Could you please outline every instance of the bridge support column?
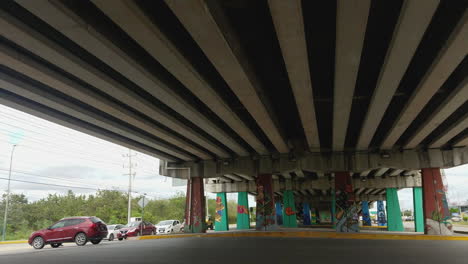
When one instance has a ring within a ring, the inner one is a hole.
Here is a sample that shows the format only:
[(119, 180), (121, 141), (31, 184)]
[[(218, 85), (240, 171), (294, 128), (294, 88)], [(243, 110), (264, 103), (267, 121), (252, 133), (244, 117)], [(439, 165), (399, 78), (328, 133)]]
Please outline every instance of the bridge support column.
[(379, 200), (378, 202), (377, 200), (377, 220), (378, 226), (387, 226), (387, 221), (385, 209), (383, 201)]
[(306, 225), (311, 225), (311, 209), (309, 205), (309, 203), (305, 202), (303, 204), (303, 224)]
[(215, 230), (218, 231), (225, 231), (229, 230), (228, 218), (227, 201), (226, 193), (224, 192), (222, 193), (217, 193), (216, 202), (215, 223)]
[(352, 185), (351, 176), (349, 172), (335, 172), (335, 183), (336, 205), (336, 232), (359, 232), (358, 213), (357, 205), (356, 204)]
[(276, 213), (276, 221), (277, 225), (283, 226), (283, 207), (280, 201), (278, 201), (275, 203)]
[(256, 181), (257, 189), (257, 195), (256, 200), (257, 204), (256, 211), (256, 230), (262, 230), (266, 231), (271, 230), (275, 230), (277, 229), (274, 197), (272, 175), (270, 174), (262, 174), (257, 177)]
[(449, 221), (450, 215), (444, 186), (440, 170), (439, 168), (422, 168), (423, 197), (424, 219), (425, 225), (425, 234), (436, 235), (453, 235), (452, 225)]
[(205, 208), (205, 204), (204, 187), (203, 178), (199, 177), (194, 177), (189, 179), (187, 183), (186, 203), (185, 218), (185, 223), (184, 231), (188, 233), (205, 233), (206, 231), (205, 214), (206, 216)]
[(422, 188), (420, 187), (414, 187), (413, 190), (413, 198), (414, 216), (415, 232), (424, 232), (424, 222), (423, 203), (423, 199)]
[(335, 189), (332, 188), (331, 191), (332, 200), (331, 207), (331, 220), (332, 228), (335, 229), (336, 227), (336, 194)]
[(283, 226), (286, 227), (297, 227), (296, 212), (296, 208), (294, 198), (294, 194), (292, 190), (285, 190), (283, 193), (283, 203), (284, 207), (283, 220)]
[(388, 225), (388, 231), (404, 231), (403, 223), (402, 220), (400, 207), (398, 198), (397, 189), (395, 188), (387, 188), (386, 190), (387, 208), (388, 222), (387, 227)]
[(368, 201), (363, 201), (361, 202), (362, 216), (363, 226), (371, 226), (371, 220), (369, 210), (369, 206)]
[(248, 196), (247, 192), (239, 192), (238, 195), (237, 216), (237, 228), (238, 230), (243, 229), (250, 229), (249, 207), (248, 202)]

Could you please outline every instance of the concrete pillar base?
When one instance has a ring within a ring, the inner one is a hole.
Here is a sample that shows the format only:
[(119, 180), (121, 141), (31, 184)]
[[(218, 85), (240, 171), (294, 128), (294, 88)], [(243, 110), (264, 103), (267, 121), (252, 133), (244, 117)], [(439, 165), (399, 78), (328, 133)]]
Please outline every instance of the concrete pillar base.
[(423, 202), (423, 197), (422, 188), (420, 187), (414, 187), (413, 190), (413, 196), (414, 214), (415, 232), (424, 232), (424, 223)]
[(388, 231), (396, 231), (400, 232), (404, 231), (404, 228), (402, 220), (398, 197), (397, 190), (396, 188), (387, 188), (386, 191), (387, 203)]
[(215, 222), (215, 230), (218, 231), (225, 231), (229, 230), (228, 217), (227, 202), (226, 193), (217, 193), (216, 201)]
[(248, 196), (247, 192), (239, 192), (238, 195), (237, 217), (237, 229), (239, 230), (246, 229), (250, 229), (250, 222), (249, 211)]
[(257, 189), (257, 195), (256, 199), (257, 203), (256, 212), (256, 230), (263, 231), (277, 230), (275, 204), (274, 197), (272, 175), (270, 174), (262, 174), (257, 177), (256, 181)]
[(185, 218), (185, 222), (184, 233), (206, 233), (206, 225), (205, 218), (206, 214), (205, 209), (205, 202), (204, 189), (203, 178), (199, 177), (195, 177), (188, 180), (187, 185), (186, 203)]
[(452, 225), (450, 219), (450, 215), (444, 186), (441, 173), (439, 168), (423, 168), (422, 171), (423, 193), (424, 214), (425, 230), (425, 234), (434, 235), (453, 235)]
[(336, 232), (359, 232), (359, 223), (358, 210), (357, 206), (355, 202), (354, 195), (350, 173), (348, 172), (335, 172), (335, 176), (336, 212)]

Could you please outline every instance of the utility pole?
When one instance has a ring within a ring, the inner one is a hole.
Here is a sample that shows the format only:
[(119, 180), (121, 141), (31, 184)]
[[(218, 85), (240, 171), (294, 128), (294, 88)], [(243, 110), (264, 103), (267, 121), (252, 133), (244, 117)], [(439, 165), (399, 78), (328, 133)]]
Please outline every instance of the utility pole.
[(136, 175), (136, 172), (133, 172), (132, 170), (137, 164), (132, 163), (132, 157), (136, 156), (138, 154), (136, 153), (132, 154), (132, 153), (131, 149), (128, 149), (128, 154), (122, 155), (127, 158), (128, 158), (128, 165), (129, 173), (123, 175), (128, 175), (129, 177), (128, 196), (128, 210), (127, 223), (130, 223), (131, 217), (131, 202), (132, 184), (132, 177), (134, 181), (134, 179)]
[(2, 241), (5, 241), (6, 235), (6, 229), (8, 213), (10, 190), (11, 175), (12, 171), (13, 159), (14, 151), (17, 145), (15, 145), (17, 144), (13, 145), (10, 157), (9, 176), (8, 178), (7, 191), (5, 203), (5, 208), (3, 224), (2, 237)]

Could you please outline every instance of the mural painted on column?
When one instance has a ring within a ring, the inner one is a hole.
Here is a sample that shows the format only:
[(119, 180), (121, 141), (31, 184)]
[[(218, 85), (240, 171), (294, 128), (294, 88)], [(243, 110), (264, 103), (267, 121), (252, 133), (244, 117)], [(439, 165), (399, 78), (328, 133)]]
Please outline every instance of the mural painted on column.
[(424, 206), (425, 230), (425, 234), (440, 235), (452, 235), (453, 233), (452, 227), (446, 194), (447, 189), (445, 187), (443, 183), (443, 178), (439, 168), (426, 168), (422, 170)]
[(257, 188), (257, 195), (256, 199), (257, 203), (256, 212), (256, 230), (274, 230), (277, 228), (276, 221), (276, 214), (273, 190), (273, 185), (272, 178), (271, 174), (264, 174), (258, 176), (256, 180)]
[(249, 229), (250, 227), (249, 211), (248, 204), (248, 196), (247, 192), (239, 192), (238, 195), (237, 217), (237, 228), (235, 229)]
[(361, 202), (362, 216), (363, 226), (371, 226), (371, 220), (369, 212), (369, 205), (367, 201), (363, 201)]
[(228, 228), (228, 223), (227, 204), (226, 193), (217, 193), (216, 201), (215, 224), (215, 230), (218, 231), (226, 231), (230, 228)]
[(202, 233), (206, 232), (206, 226), (204, 222), (205, 216), (205, 205), (204, 188), (203, 179), (197, 177), (189, 180), (187, 184), (186, 205), (185, 217), (186, 225), (185, 232), (192, 233)]
[(283, 222), (283, 226), (286, 227), (297, 227), (296, 210), (294, 196), (294, 194), (292, 190), (285, 190), (283, 193), (283, 203), (284, 207)]
[(354, 200), (354, 194), (351, 181), (351, 175), (347, 172), (335, 172), (335, 181), (336, 203), (336, 232), (359, 232), (359, 222), (358, 209), (357, 205)]
[(283, 225), (283, 208), (281, 202), (277, 201), (275, 206), (276, 208), (276, 220), (278, 225)]
[(304, 202), (303, 205), (303, 224), (306, 225), (311, 225), (311, 212), (310, 207), (308, 203)]
[(384, 201), (377, 201), (377, 220), (378, 226), (387, 226), (387, 223), (385, 209), (383, 202)]

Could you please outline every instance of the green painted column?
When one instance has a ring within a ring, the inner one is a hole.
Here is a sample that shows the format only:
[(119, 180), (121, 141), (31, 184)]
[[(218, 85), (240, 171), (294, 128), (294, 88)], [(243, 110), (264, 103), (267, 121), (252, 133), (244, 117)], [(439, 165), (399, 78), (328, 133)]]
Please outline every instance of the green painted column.
[(388, 231), (404, 231), (403, 222), (402, 223), (401, 212), (398, 198), (397, 189), (395, 188), (387, 188), (386, 191), (387, 216), (388, 221), (387, 225), (388, 229)]
[(336, 227), (335, 215), (336, 213), (336, 196), (335, 191), (333, 188), (331, 191), (332, 200), (331, 209), (331, 222), (334, 230)]
[(237, 216), (237, 228), (238, 230), (243, 229), (250, 229), (249, 209), (248, 202), (248, 196), (247, 192), (239, 192), (238, 195)]
[(423, 203), (423, 192), (421, 187), (414, 187), (413, 190), (413, 200), (414, 214), (415, 232), (424, 232), (424, 224)]
[(227, 203), (226, 193), (217, 193), (216, 202), (215, 223), (215, 230), (218, 231), (225, 231), (229, 230), (228, 220), (228, 216)]
[(283, 194), (283, 202), (284, 206), (283, 219), (283, 226), (286, 227), (297, 227), (296, 215), (296, 211), (294, 199), (294, 195), (293, 191), (289, 190), (285, 190)]

